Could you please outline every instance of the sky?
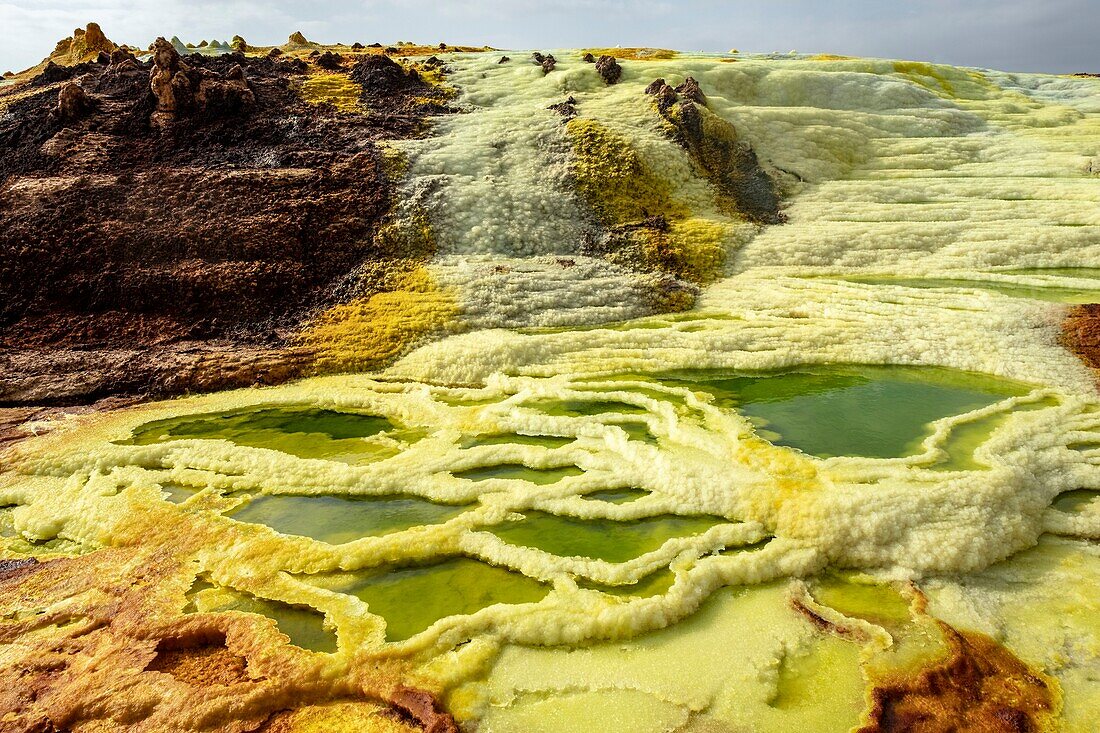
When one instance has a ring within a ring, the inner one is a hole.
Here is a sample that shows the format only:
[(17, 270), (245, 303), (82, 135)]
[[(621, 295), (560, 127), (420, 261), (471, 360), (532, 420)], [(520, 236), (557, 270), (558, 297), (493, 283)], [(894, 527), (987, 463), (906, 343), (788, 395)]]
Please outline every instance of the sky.
[(295, 29), (319, 42), (410, 42), (488, 45), (504, 49), (566, 48), (598, 46), (649, 46), (698, 51), (797, 51), (909, 59), (1006, 70), (1060, 73), (1100, 72), (1100, 0), (679, 0), (309, 0), (0, 0), (0, 70), (19, 70), (36, 64), (76, 27), (96, 20), (113, 42), (145, 47), (156, 37), (178, 35), (185, 41), (226, 40), (238, 33), (255, 45), (281, 44)]

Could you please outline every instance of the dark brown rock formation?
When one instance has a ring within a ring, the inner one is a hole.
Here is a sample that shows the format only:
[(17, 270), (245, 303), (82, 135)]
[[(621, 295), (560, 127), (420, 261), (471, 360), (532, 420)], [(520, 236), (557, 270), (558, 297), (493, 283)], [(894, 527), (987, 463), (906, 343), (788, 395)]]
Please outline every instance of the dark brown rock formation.
[(221, 74), (202, 68), (195, 68), (184, 62), (170, 43), (162, 38), (158, 38), (153, 45), (153, 67), (150, 73), (150, 88), (156, 100), (156, 108), (152, 119), (156, 126), (168, 125), (180, 116), (193, 115), (212, 117), (240, 114), (255, 104), (255, 97), (239, 64), (235, 64)]
[(556, 59), (552, 54), (544, 55), (540, 52), (536, 51), (532, 53), (532, 58), (535, 64), (541, 66), (544, 74), (547, 74), (554, 70), (556, 63)]
[(707, 101), (705, 96), (697, 81), (689, 75), (675, 90), (681, 97), (700, 105), (706, 105)]
[(731, 214), (737, 214), (757, 224), (779, 224), (786, 220), (781, 210), (778, 184), (761, 165), (755, 152), (746, 142), (740, 140), (733, 125), (710, 111), (706, 105), (706, 97), (693, 77), (689, 77), (674, 90), (661, 78), (646, 86), (645, 93), (656, 97), (656, 109), (669, 124), (675, 138), (687, 151), (702, 173), (718, 191), (720, 201)]
[(324, 69), (336, 71), (342, 69), (343, 57), (330, 51), (325, 51), (316, 58), (315, 63), (320, 67)]
[(549, 106), (548, 109), (559, 113), (566, 120), (574, 118), (577, 114), (576, 101), (574, 97), (570, 96), (565, 101)]
[(607, 84), (614, 84), (620, 79), (622, 72), (622, 68), (618, 63), (615, 58), (609, 55), (602, 55), (596, 62), (595, 67), (597, 71)]
[(96, 104), (84, 91), (80, 86), (72, 82), (68, 82), (60, 89), (57, 106), (54, 111), (58, 118), (64, 123), (75, 122), (89, 113), (95, 108)]
[(371, 102), (371, 113), (350, 114), (308, 104), (292, 88), (303, 62), (233, 55), (182, 57), (163, 40), (147, 62), (116, 50), (109, 65), (55, 66), (63, 88), (39, 78), (21, 86), (24, 96), (8, 104), (0, 124), (0, 408), (88, 404), (112, 395), (164, 395), (284, 381), (311, 370), (312, 354), (296, 346), (296, 335), (316, 312), (358, 293), (362, 267), (417, 255), (374, 236), (390, 212), (392, 187), (375, 140), (420, 134), (422, 117), (444, 107), (425, 103), (442, 93), (388, 58), (370, 55), (355, 72)]
[(656, 97), (656, 103), (659, 111), (664, 115), (678, 100), (678, 94), (671, 86), (667, 84), (663, 78), (659, 78), (649, 84), (645, 89), (645, 93)]

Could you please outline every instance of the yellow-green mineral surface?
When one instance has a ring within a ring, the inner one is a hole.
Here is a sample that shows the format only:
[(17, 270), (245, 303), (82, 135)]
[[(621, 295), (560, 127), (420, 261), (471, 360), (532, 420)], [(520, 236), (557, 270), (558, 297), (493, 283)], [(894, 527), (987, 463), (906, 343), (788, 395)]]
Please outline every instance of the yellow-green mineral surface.
[[(253, 88), (258, 115), (277, 93), (292, 113), (326, 120), (307, 135), (341, 135), (339, 180), (375, 192), (352, 208), (288, 208), (278, 225), (208, 240), (219, 249), (238, 235), (256, 262), (285, 244), (289, 225), (349, 244), (323, 278), (297, 278), (315, 264), (307, 251), (222, 289), (304, 304), (235, 320), (201, 361), (207, 371), (235, 357), (233, 337), (264, 324), (247, 348), (265, 350), (243, 381), (194, 382), (195, 364), (113, 393), (165, 397), (84, 411), (63, 400), (21, 418), (0, 458), (0, 731), (468, 731), (472, 733), (1095, 732), (1100, 713), (1100, 404), (1097, 386), (1100, 266), (1100, 80), (830, 56), (700, 55), (642, 48), (555, 50), (552, 56), (451, 47), (321, 47), (298, 34), (276, 53), (242, 43), (238, 70), (215, 68), (227, 86), (298, 64), (292, 83)], [(307, 153), (286, 154), (266, 169), (259, 148), (217, 174), (248, 219), (299, 180), (312, 201), (342, 195)], [(11, 169), (0, 195), (12, 201), (63, 195), (76, 184)], [(202, 124), (160, 101), (158, 125), (201, 138)], [(15, 83), (0, 103), (17, 113), (45, 91)], [(143, 73), (174, 64), (166, 47), (128, 62)], [(48, 143), (71, 157), (85, 134), (57, 130)], [(622, 73), (610, 84), (584, 54), (615, 60)], [(142, 329), (191, 317), (179, 303)], [(176, 58), (196, 67), (221, 63), (225, 52)], [(139, 359), (183, 359), (157, 341)], [(216, 174), (194, 163), (197, 191)]]

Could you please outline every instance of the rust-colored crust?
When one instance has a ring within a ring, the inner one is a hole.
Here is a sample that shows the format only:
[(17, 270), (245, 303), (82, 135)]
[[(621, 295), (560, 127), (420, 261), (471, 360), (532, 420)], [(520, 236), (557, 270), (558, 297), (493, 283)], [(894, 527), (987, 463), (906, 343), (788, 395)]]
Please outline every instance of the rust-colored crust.
[(220, 642), (204, 643), (193, 646), (178, 646), (169, 639), (159, 645), (157, 655), (145, 670), (166, 673), (180, 681), (192, 686), (226, 685), (249, 681), (246, 669), (246, 661), (244, 657), (233, 653), (226, 647), (223, 638)]
[(1060, 706), (1060, 694), (1055, 683), (1030, 667), (1002, 645), (984, 634), (958, 630), (943, 622), (938, 622), (950, 652), (945, 659), (905, 676), (878, 682), (871, 691), (871, 706), (867, 722), (857, 733), (1036, 733), (1053, 729), (1053, 720)]
[(1097, 376), (1098, 383), (1100, 383), (1100, 304), (1085, 304), (1072, 307), (1062, 323), (1062, 343), (1092, 369)]
[(0, 562), (0, 732), (33, 733), (54, 730), (124, 730), (136, 733), (182, 730), (210, 733), (249, 733), (253, 731), (423, 731), (457, 733), (457, 726), (432, 692), (409, 686), (403, 661), (356, 657), (343, 661), (325, 658), (292, 646), (269, 619), (245, 613), (184, 613), (187, 592), (194, 580), (193, 542), (187, 537), (154, 552), (134, 547), (107, 548), (85, 555), (40, 562), (30, 558)]
[(793, 610), (802, 616), (820, 631), (842, 637), (854, 642), (863, 642), (867, 640), (866, 634), (860, 629), (847, 625), (835, 622), (824, 617), (808, 605), (801, 597), (793, 595), (789, 598), (789, 604)]

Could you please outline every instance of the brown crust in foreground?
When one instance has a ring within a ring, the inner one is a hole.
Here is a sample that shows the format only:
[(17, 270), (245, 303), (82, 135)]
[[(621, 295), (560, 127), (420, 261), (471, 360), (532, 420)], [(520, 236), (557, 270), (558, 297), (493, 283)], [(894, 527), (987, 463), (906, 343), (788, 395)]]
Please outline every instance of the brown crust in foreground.
[(158, 648), (157, 657), (146, 667), (147, 671), (163, 672), (186, 684), (202, 686), (215, 685), (228, 685), (248, 681), (245, 658), (230, 651), (222, 639), (220, 644), (210, 643), (181, 648)]
[(856, 733), (1035, 733), (1051, 730), (1051, 721), (1059, 706), (1061, 696), (1042, 676), (993, 639), (983, 634), (958, 630), (943, 622), (938, 622), (949, 649), (946, 659), (905, 676), (879, 683), (871, 691), (870, 721)]
[(1097, 374), (1098, 381), (1100, 381), (1100, 304), (1085, 304), (1072, 307), (1062, 323), (1062, 343), (1076, 355)]
[(323, 730), (338, 733), (354, 731), (457, 733), (456, 724), (431, 692), (403, 684), (403, 666), (364, 657), (350, 662), (335, 674), (320, 674), (316, 656), (290, 645), (267, 619), (247, 613), (183, 613), (186, 591), (194, 580), (194, 563), (187, 558), (203, 538), (178, 537), (153, 553), (129, 547), (100, 550), (87, 555), (39, 562), (31, 558), (0, 562), (0, 646), (4, 651), (0, 668), (0, 731), (7, 733), (104, 730), (155, 733), (171, 730), (199, 733), (286, 733)]

